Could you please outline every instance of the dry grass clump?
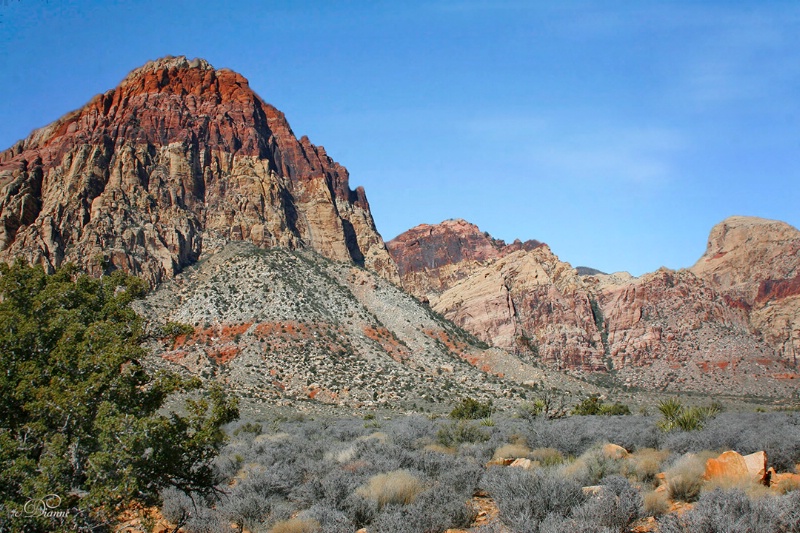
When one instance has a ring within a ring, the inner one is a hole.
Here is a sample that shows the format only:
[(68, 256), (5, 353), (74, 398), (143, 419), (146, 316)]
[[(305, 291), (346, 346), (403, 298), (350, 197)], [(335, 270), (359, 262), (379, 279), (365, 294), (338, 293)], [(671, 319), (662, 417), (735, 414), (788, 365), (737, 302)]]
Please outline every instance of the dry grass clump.
[(607, 476), (621, 474), (627, 458), (613, 458), (608, 456), (603, 449), (603, 445), (598, 445), (589, 449), (572, 462), (564, 466), (563, 471), (564, 475), (573, 479), (584, 485), (596, 485), (602, 479)]
[(644, 483), (652, 483), (656, 480), (656, 475), (662, 471), (662, 465), (668, 458), (671, 453), (667, 450), (658, 450), (650, 448), (645, 448), (636, 451), (627, 458), (627, 462), (623, 470), (623, 474), (628, 477), (632, 477), (638, 481)]
[(529, 456), (532, 460), (537, 461), (544, 467), (564, 464), (565, 459), (562, 453), (558, 450), (554, 448), (538, 448), (531, 451)]
[(496, 460), (504, 458), (527, 458), (532, 451), (526, 446), (518, 444), (506, 444), (496, 449), (493, 456), (493, 460)]
[(688, 502), (692, 502), (697, 500), (703, 487), (704, 482), (703, 478), (707, 457), (699, 455), (688, 453), (679, 458), (665, 473), (669, 497), (673, 500)]
[(270, 533), (314, 533), (322, 529), (318, 521), (311, 519), (304, 519), (295, 518), (288, 520), (276, 523), (270, 531)]
[(789, 492), (800, 490), (800, 479), (794, 477), (792, 478), (786, 478), (780, 479), (775, 483), (774, 488), (777, 492), (781, 494), (785, 494)]
[(770, 489), (750, 476), (730, 477), (723, 476), (706, 481), (703, 487), (703, 491), (711, 492), (717, 489), (724, 490), (729, 490), (738, 489), (745, 493), (749, 498), (754, 499), (760, 498), (770, 494)]
[(454, 455), (457, 451), (457, 449), (452, 447), (447, 447), (440, 444), (430, 444), (426, 445), (422, 448), (426, 451), (445, 454), (450, 455)]
[(420, 493), (424, 490), (424, 486), (422, 482), (408, 471), (404, 470), (396, 470), (391, 472), (376, 475), (370, 478), (366, 485), (358, 488), (356, 492), (362, 497), (376, 501), (380, 509), (387, 504), (393, 503), (406, 505), (412, 503)]
[(645, 514), (648, 516), (659, 516), (668, 512), (670, 507), (668, 493), (665, 491), (650, 491), (643, 494), (643, 503)]

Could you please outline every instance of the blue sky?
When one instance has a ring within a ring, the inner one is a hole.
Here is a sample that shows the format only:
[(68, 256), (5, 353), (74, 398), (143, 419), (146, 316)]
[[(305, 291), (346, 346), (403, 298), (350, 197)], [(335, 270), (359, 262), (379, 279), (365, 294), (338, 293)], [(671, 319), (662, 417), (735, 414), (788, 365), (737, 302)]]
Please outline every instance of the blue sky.
[(0, 0), (0, 149), (109, 89), (144, 61), (170, 54), (204, 58), (217, 68), (227, 67), (242, 73), (262, 98), (284, 111), (297, 136), (306, 135), (351, 171), (351, 187), (365, 186), (378, 228), (386, 240), (415, 225), (463, 217), (501, 239), (540, 239), (564, 260), (609, 271), (627, 270), (636, 275), (662, 267), (690, 267), (703, 252), (710, 227), (732, 214), (758, 216), (800, 223), (800, 1), (705, 2), (591, 1), (557, 2), (460, 0), (423, 2), (289, 2), (207, 2)]

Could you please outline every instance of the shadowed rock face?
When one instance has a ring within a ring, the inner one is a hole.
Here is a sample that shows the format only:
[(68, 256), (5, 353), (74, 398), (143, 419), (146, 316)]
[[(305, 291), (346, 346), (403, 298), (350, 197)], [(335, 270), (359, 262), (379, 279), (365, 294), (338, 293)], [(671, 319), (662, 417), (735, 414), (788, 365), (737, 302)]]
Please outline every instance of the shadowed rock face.
[(375, 227), (363, 188), (350, 190), (347, 171), (305, 137), (297, 140), (283, 114), (254, 94), (243, 76), (228, 70), (216, 70), (203, 60), (170, 57), (151, 62), (131, 72), (116, 88), (93, 98), (86, 106), (41, 129), (0, 154), (0, 260), (20, 256), (51, 271), (65, 261), (75, 262), (94, 273), (118, 267), (157, 283), (197, 260), (203, 252), (229, 240), (249, 240), (260, 246), (310, 247), (330, 259), (355, 262), (376, 271), (391, 280), (397, 280), (396, 270)]

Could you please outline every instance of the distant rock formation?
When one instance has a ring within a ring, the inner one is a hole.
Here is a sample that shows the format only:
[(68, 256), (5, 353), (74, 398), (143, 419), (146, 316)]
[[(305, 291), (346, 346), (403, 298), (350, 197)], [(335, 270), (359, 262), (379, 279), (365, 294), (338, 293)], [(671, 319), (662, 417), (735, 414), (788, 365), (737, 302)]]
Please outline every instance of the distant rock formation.
[(600, 335), (595, 325), (588, 293), (575, 270), (552, 254), (548, 246), (538, 241), (515, 242), (509, 245), (492, 238), (474, 225), (462, 220), (449, 220), (437, 225), (417, 226), (388, 242), (387, 246), (398, 267), (404, 288), (419, 299), (429, 302), (432, 308), (485, 341), (513, 352), (535, 356), (558, 366), (594, 370), (603, 368), (603, 349)]
[(785, 354), (795, 352), (781, 346), (789, 334), (795, 340), (800, 334), (774, 324), (797, 324), (800, 287), (796, 272), (798, 245), (797, 231), (785, 224), (734, 217), (713, 230), (707, 255), (693, 269), (674, 271), (665, 268), (638, 278), (622, 273), (579, 272), (553, 254), (548, 246), (535, 241), (506, 246), (463, 220), (417, 226), (386, 244), (397, 265), (405, 289), (484, 341), (534, 361), (570, 371), (612, 371), (620, 383), (647, 389), (692, 390), (723, 393), (735, 382), (757, 394), (768, 387), (785, 392), (796, 389), (797, 367)]
[(699, 277), (710, 282), (722, 293), (732, 306), (739, 307), (747, 311), (752, 328), (758, 333), (796, 369), (798, 364), (797, 357), (800, 350), (800, 231), (783, 222), (751, 217), (734, 216), (727, 219), (714, 227), (710, 234), (706, 252), (690, 270)]
[(347, 171), (305, 137), (297, 140), (283, 114), (252, 92), (245, 77), (226, 69), (217, 70), (200, 58), (169, 57), (148, 63), (130, 73), (118, 87), (93, 98), (86, 106), (31, 134), (0, 155), (0, 261), (20, 256), (51, 271), (67, 260), (95, 273), (110, 269), (123, 269), (157, 283), (197, 260), (203, 252), (230, 240), (249, 240), (260, 246), (309, 247), (331, 259), (356, 262), (397, 281), (397, 272), (376, 229), (363, 188), (350, 190)]

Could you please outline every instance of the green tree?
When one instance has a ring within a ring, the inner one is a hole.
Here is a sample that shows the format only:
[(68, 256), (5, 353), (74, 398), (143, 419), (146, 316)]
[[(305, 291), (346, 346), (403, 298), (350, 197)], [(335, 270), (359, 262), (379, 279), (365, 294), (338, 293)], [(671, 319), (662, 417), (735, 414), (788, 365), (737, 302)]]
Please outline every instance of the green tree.
[[(209, 494), (214, 485), (211, 463), (225, 439), (220, 427), (238, 416), (237, 403), (213, 387), (201, 394), (201, 382), (165, 373), (151, 374), (139, 363), (146, 353), (140, 344), (143, 339), (143, 321), (128, 305), (145, 294), (148, 286), (142, 280), (119, 272), (97, 279), (78, 274), (74, 266), (66, 266), (49, 276), (41, 269), (18, 262), (11, 266), (0, 263), (0, 506), (0, 530), (29, 531), (70, 531), (84, 529), (99, 531), (112, 526), (122, 509), (134, 501), (147, 505), (157, 504), (160, 489), (171, 486), (182, 490)], [(162, 410), (167, 398), (177, 392), (190, 393), (181, 414)]]

